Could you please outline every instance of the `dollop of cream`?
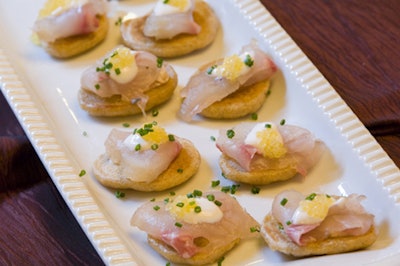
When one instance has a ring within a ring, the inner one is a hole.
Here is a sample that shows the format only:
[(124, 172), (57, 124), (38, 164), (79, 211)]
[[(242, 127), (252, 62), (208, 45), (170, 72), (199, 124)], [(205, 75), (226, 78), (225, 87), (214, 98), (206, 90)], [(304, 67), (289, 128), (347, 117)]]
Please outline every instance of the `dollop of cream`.
[(83, 5), (87, 3), (87, 0), (48, 0), (43, 7), (39, 12), (39, 18), (42, 18), (52, 16), (57, 16), (66, 11), (67, 10), (74, 8), (78, 8)]
[(192, 8), (192, 1), (188, 0), (159, 0), (155, 6), (153, 10), (154, 15), (158, 16), (174, 14), (187, 12), (188, 10)]
[(154, 149), (154, 145), (160, 145), (168, 141), (169, 141), (169, 137), (165, 129), (159, 126), (152, 124), (145, 124), (140, 129), (135, 130), (134, 134), (131, 134), (121, 143), (130, 150), (143, 150)]
[(286, 154), (286, 149), (284, 145), (283, 139), (275, 123), (269, 122), (264, 123), (257, 123), (248, 134), (245, 139), (245, 144), (250, 145), (256, 148), (258, 152), (265, 157), (272, 158), (279, 158)]
[(183, 195), (180, 195), (175, 198), (166, 205), (166, 208), (177, 220), (192, 224), (205, 223), (215, 223), (221, 220), (223, 216), (223, 213), (220, 209), (214, 202), (207, 199), (203, 197), (189, 198)]
[(326, 217), (329, 211), (330, 207), (336, 203), (335, 199), (329, 196), (325, 195), (317, 195), (312, 199), (305, 199), (300, 201), (299, 205), (296, 209), (292, 217), (292, 224), (313, 224), (322, 222)]
[(234, 80), (250, 71), (251, 67), (253, 63), (254, 57), (253, 53), (246, 52), (239, 55), (235, 54), (230, 56), (225, 57), (222, 64), (211, 67), (208, 71), (213, 76), (219, 77), (223, 77), (229, 80)]
[(109, 57), (105, 59), (103, 64), (105, 69), (113, 80), (121, 84), (127, 83), (134, 79), (138, 72), (138, 68), (135, 57), (137, 53), (137, 51), (132, 50), (126, 47), (119, 47), (113, 51), (113, 52)]

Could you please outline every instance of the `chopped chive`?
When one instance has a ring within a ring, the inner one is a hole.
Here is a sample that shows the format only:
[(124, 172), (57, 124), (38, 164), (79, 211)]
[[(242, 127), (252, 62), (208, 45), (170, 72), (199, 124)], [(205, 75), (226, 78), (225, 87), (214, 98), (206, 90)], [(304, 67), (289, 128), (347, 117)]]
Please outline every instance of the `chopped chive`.
[(182, 227), (182, 224), (178, 222), (177, 223), (176, 221), (175, 226), (180, 227)]
[(244, 64), (248, 66), (248, 67), (252, 67), (254, 65), (254, 61), (249, 54), (247, 54), (245, 60), (244, 59)]
[(202, 195), (202, 191), (200, 190), (194, 190), (193, 193), (195, 197), (201, 197)]
[(185, 205), (184, 204), (183, 202), (179, 202), (175, 205), (178, 207), (182, 207), (181, 208)]
[(173, 134), (169, 134), (168, 137), (169, 141), (175, 141), (175, 136)]
[(169, 194), (172, 196), (174, 196), (176, 193), (173, 191), (172, 190)]
[(227, 130), (226, 134), (229, 139), (233, 138), (235, 135), (235, 134), (234, 130), (230, 129), (228, 130)]
[(206, 196), (209, 201), (214, 201), (215, 200), (215, 196), (213, 194), (209, 194)]
[(235, 194), (237, 190), (240, 186), (241, 185), (232, 185), (230, 189), (230, 193), (233, 194)]
[(251, 189), (252, 194), (259, 194), (260, 190), (260, 188), (255, 186), (254, 185)]
[(280, 125), (284, 125), (286, 122), (285, 118), (284, 120), (283, 118), (280, 122)]
[(164, 60), (161, 58), (157, 58), (157, 67), (160, 68), (162, 67), (163, 63)]
[(201, 211), (201, 207), (200, 206), (196, 206), (194, 209), (195, 214), (196, 213), (200, 213)]
[(317, 193), (312, 193), (305, 198), (307, 200), (308, 200), (312, 201), (317, 195), (315, 194)]
[(95, 84), (95, 89), (98, 90), (100, 89), (100, 84)]
[(273, 126), (271, 124), (267, 123), (265, 124), (265, 128), (271, 128)]
[(156, 205), (152, 208), (156, 211), (158, 211), (160, 208), (160, 206)]
[(135, 147), (135, 151), (139, 151), (141, 148), (141, 144), (137, 144)]
[(222, 204), (223, 203), (217, 200), (214, 201), (214, 202), (216, 205), (220, 207)]
[(289, 219), (286, 223), (286, 225), (291, 225), (292, 223)]
[(86, 174), (86, 170), (82, 169), (79, 174), (79, 177), (81, 177), (85, 175)]
[(118, 52), (116, 49), (110, 57), (111, 57), (111, 58), (116, 56), (117, 54), (118, 56)]
[(213, 187), (216, 187), (220, 184), (220, 180), (214, 180), (211, 182), (211, 186)]
[(260, 232), (260, 229), (256, 226), (252, 227), (250, 227), (250, 232), (253, 232), (251, 233), (256, 232)]
[(221, 191), (226, 193), (230, 191), (230, 186), (223, 186), (222, 188), (221, 186)]
[(149, 201), (153, 202), (157, 199), (153, 198)]
[(115, 21), (114, 25), (115, 23), (115, 26), (120, 26), (122, 23), (122, 17), (120, 17)]
[(130, 127), (130, 124), (126, 122), (127, 123), (123, 123), (122, 126), (126, 128)]
[(153, 109), (152, 112), (152, 116), (154, 117), (158, 116), (159, 112), (158, 109)]
[(224, 261), (225, 257), (222, 257), (217, 260), (217, 264), (218, 266), (222, 266), (222, 262)]
[(152, 144), (151, 147), (152, 150), (157, 150), (159, 146), (158, 144)]
[(257, 120), (258, 118), (258, 114), (256, 113), (252, 113), (251, 116), (252, 121), (253, 120)]
[(288, 200), (287, 198), (283, 198), (280, 202), (281, 207), (282, 206), (285, 206), (287, 204)]
[(211, 141), (216, 141), (216, 138), (214, 136), (210, 136)]
[(118, 198), (121, 198), (125, 197), (125, 193), (118, 190), (115, 192), (115, 196)]
[(183, 173), (183, 169), (182, 168), (178, 168), (177, 171), (179, 173)]
[(121, 72), (120, 68), (116, 68), (115, 70), (115, 74), (118, 75), (122, 74), (121, 73)]
[(217, 66), (218, 65), (214, 65), (210, 67), (209, 67), (206, 72), (208, 75), (211, 75), (213, 71)]

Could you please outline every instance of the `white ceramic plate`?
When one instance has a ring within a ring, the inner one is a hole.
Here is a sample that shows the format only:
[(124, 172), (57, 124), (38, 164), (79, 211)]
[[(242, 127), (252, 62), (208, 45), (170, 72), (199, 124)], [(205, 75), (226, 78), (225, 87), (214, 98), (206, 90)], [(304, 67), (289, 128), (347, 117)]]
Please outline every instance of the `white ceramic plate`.
[[(219, 153), (210, 137), (216, 136), (219, 128), (226, 128), (242, 121), (249, 121), (250, 117), (234, 121), (209, 121), (199, 120), (190, 124), (179, 121), (176, 116), (179, 106), (178, 92), (185, 84), (189, 77), (200, 65), (213, 59), (234, 53), (253, 39), (257, 39), (262, 49), (269, 53), (281, 70), (272, 80), (271, 94), (258, 114), (258, 121), (271, 121), (278, 122), (283, 118), (289, 123), (306, 127), (326, 143), (329, 150), (306, 178), (297, 177), (289, 181), (262, 187), (259, 195), (252, 195), (249, 186), (241, 186), (235, 197), (260, 222), (269, 210), (273, 196), (283, 189), (294, 188), (305, 193), (316, 191), (347, 195), (351, 193), (365, 194), (368, 198), (364, 203), (367, 210), (375, 214), (379, 237), (375, 244), (367, 250), (345, 254), (294, 260), (272, 251), (260, 240), (244, 241), (225, 257), (223, 265), (273, 265), (285, 263), (289, 265), (320, 265), (325, 262), (366, 264), (370, 263), (391, 264), (400, 259), (400, 209), (400, 175), (399, 170), (321, 74), (257, 0), (232, 0), (208, 1), (220, 18), (222, 27), (215, 42), (203, 51), (174, 60), (168, 60), (175, 68), (179, 76), (179, 86), (172, 100), (160, 108), (158, 116), (144, 118), (140, 116), (110, 119), (94, 119), (81, 110), (77, 102), (77, 94), (83, 69), (110, 50), (120, 41), (118, 29), (114, 24), (122, 10), (129, 10), (140, 16), (148, 12), (155, 1), (139, 0), (110, 2), (111, 31), (105, 42), (93, 50), (81, 56), (68, 60), (55, 60), (30, 41), (30, 29), (44, 0), (36, 1), (13, 0), (0, 2), (0, 68), (1, 88), (57, 187), (96, 249), (108, 265), (165, 265), (166, 261), (147, 246), (145, 234), (129, 226), (129, 219), (138, 205), (152, 198), (165, 198), (170, 191), (162, 193), (140, 193), (126, 191), (126, 197), (118, 200), (114, 195), (115, 191), (102, 187), (91, 174), (91, 166), (96, 157), (104, 152), (103, 142), (112, 128), (123, 128), (122, 123), (129, 123), (131, 130), (145, 122), (156, 120), (170, 132), (194, 141), (202, 156), (201, 169), (194, 178), (172, 191), (184, 194), (195, 189), (210, 189), (211, 180), (220, 179), (223, 185), (232, 184), (221, 177), (217, 162)], [(77, 176), (83, 168), (89, 173), (82, 177)]]

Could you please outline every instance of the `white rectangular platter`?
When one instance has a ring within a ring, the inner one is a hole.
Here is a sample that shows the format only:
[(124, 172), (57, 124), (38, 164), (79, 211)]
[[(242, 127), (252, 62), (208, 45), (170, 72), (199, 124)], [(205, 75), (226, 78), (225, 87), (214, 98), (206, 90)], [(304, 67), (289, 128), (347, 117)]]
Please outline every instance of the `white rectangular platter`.
[[(179, 76), (179, 85), (172, 99), (160, 108), (158, 117), (138, 116), (108, 119), (95, 119), (80, 109), (77, 98), (82, 70), (120, 43), (118, 27), (114, 25), (121, 13), (129, 11), (139, 16), (148, 13), (156, 1), (146, 0), (109, 1), (110, 8), (110, 32), (105, 41), (92, 51), (68, 60), (55, 60), (31, 41), (31, 28), (45, 0), (32, 1), (0, 1), (0, 80), (1, 90), (10, 104), (55, 184), (90, 240), (107, 265), (165, 265), (166, 261), (146, 245), (146, 235), (129, 225), (130, 217), (138, 206), (152, 198), (162, 199), (168, 196), (171, 190), (181, 195), (197, 189), (208, 190), (212, 180), (220, 179), (223, 186), (233, 184), (222, 178), (217, 162), (219, 154), (210, 136), (217, 136), (219, 128), (227, 128), (243, 121), (249, 121), (250, 117), (232, 121), (220, 121), (200, 120), (193, 123), (185, 123), (179, 120), (176, 115), (179, 108), (179, 91), (186, 83), (191, 74), (201, 65), (215, 59), (238, 52), (241, 47), (255, 38), (263, 50), (269, 54), (279, 67), (279, 71), (272, 79), (271, 93), (258, 114), (258, 121), (279, 121), (286, 118), (287, 123), (300, 125), (310, 130), (327, 145), (328, 149), (321, 160), (305, 178), (297, 177), (289, 181), (262, 187), (259, 194), (252, 194), (249, 186), (242, 185), (234, 195), (252, 216), (261, 222), (265, 214), (269, 211), (273, 197), (282, 190), (292, 188), (308, 193), (315, 191), (346, 195), (353, 193), (365, 194), (364, 207), (375, 215), (379, 236), (375, 244), (366, 250), (344, 254), (298, 259), (289, 258), (269, 249), (261, 239), (242, 242), (226, 255), (223, 265), (320, 265), (324, 263), (393, 265), (400, 260), (400, 171), (321, 74), (268, 12), (257, 0), (208, 0), (220, 19), (222, 26), (215, 41), (208, 47), (200, 52), (167, 61), (172, 64)], [(104, 141), (112, 128), (131, 130), (145, 122), (155, 120), (170, 132), (193, 141), (203, 157), (199, 172), (189, 181), (183, 185), (162, 193), (140, 193), (127, 190), (125, 198), (116, 198), (113, 190), (105, 188), (96, 181), (91, 172), (91, 164), (104, 150)], [(80, 178), (79, 173), (84, 168), (88, 173)], [(130, 123), (130, 129), (123, 128), (124, 123)]]

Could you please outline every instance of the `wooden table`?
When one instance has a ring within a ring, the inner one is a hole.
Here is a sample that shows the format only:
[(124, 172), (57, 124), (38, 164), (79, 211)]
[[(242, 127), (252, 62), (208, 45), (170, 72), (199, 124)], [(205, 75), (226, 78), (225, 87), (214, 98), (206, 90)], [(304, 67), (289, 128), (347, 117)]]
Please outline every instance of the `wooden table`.
[[(400, 0), (346, 0), (342, 1), (320, 0), (295, 1), (291, 0), (261, 0), (266, 7), (338, 92), (375, 137), (396, 164), (400, 167)], [(101, 260), (69, 210), (53, 184), (4, 98), (0, 95), (0, 227), (0, 265), (102, 265)], [(21, 161), (27, 166), (20, 169)]]

